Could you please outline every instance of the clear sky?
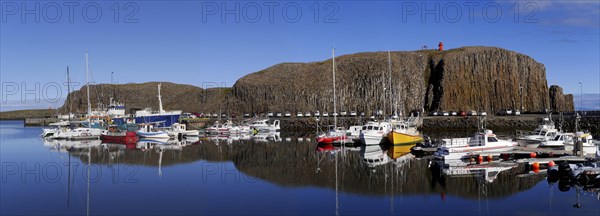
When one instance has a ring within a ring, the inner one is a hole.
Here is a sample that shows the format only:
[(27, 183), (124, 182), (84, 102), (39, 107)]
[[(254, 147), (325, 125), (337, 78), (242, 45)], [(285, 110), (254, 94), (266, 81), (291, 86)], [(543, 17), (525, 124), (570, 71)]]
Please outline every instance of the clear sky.
[[(546, 65), (548, 85), (557, 84), (563, 87), (566, 93), (579, 93), (581, 80), (584, 93), (600, 93), (600, 1), (426, 1), (345, 1), (341, 2), (317, 1), (203, 1), (100, 1), (78, 2), (42, 1), (1, 1), (0, 2), (0, 72), (3, 110), (22, 98), (25, 88), (35, 91), (37, 82), (39, 91), (46, 91), (34, 97), (41, 98), (41, 108), (61, 105), (47, 105), (42, 102), (51, 102), (57, 93), (52, 93), (52, 82), (64, 84), (66, 66), (71, 66), (71, 80), (81, 83), (85, 82), (85, 50), (89, 51), (91, 71), (95, 82), (109, 83), (112, 71), (116, 83), (166, 81), (211, 87), (220, 82), (230, 87), (240, 77), (282, 62), (311, 62), (330, 58), (331, 47), (335, 45), (338, 55), (369, 51), (406, 50), (419, 50), (423, 44), (433, 49), (442, 40), (446, 49), (464, 46), (497, 46), (525, 54)], [(29, 95), (25, 102), (30, 102), (34, 96)]]

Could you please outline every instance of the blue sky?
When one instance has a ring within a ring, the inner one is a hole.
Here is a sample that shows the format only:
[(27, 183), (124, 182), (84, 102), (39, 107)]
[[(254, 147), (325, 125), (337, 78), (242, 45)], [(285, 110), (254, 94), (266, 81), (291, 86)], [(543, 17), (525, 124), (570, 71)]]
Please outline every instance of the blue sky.
[[(13, 91), (12, 87), (35, 89), (35, 84), (40, 82), (40, 91), (48, 82), (64, 83), (66, 66), (71, 66), (71, 80), (85, 83), (84, 52), (89, 50), (90, 66), (95, 82), (110, 83), (110, 72), (115, 71), (115, 81), (119, 83), (157, 81), (166, 81), (203, 86), (213, 86), (220, 82), (230, 87), (240, 77), (282, 62), (311, 62), (330, 58), (330, 48), (335, 45), (338, 55), (369, 51), (417, 50), (423, 45), (433, 48), (442, 40), (447, 49), (465, 46), (497, 46), (529, 55), (546, 66), (549, 85), (558, 84), (568, 93), (580, 93), (579, 81), (583, 81), (583, 93), (600, 93), (600, 3), (596, 1), (428, 1), (423, 3), (419, 1), (345, 1), (341, 2), (307, 1), (266, 2), (260, 1), (101, 1), (81, 2), (73, 7), (72, 20), (69, 20), (69, 5), (73, 2), (37, 1), (16, 2), (2, 0), (0, 4), (0, 72), (3, 110), (22, 98), (21, 92)], [(61, 104), (45, 101), (49, 103), (37, 103), (42, 108)], [(45, 93), (37, 98), (43, 100), (59, 93)], [(34, 14), (22, 14), (26, 10), (33, 10), (39, 17), (38, 23)], [(96, 17), (98, 9), (103, 13)], [(226, 14), (227, 9), (235, 14)], [(240, 21), (234, 20), (237, 13)], [(32, 96), (25, 101), (31, 103)]]

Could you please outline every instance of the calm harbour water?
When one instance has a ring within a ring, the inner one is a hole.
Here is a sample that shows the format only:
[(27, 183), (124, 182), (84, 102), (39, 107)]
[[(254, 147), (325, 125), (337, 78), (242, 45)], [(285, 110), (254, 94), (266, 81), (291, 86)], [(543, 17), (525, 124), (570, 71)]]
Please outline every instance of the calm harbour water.
[[(549, 184), (543, 174), (531, 175), (519, 175), (519, 171), (512, 170), (502, 171), (493, 182), (486, 181), (480, 176), (473, 175), (457, 177), (440, 175), (424, 158), (394, 161), (379, 165), (362, 163), (361, 150), (349, 148), (327, 148), (319, 153), (314, 139), (292, 136), (261, 137), (237, 140), (212, 138), (202, 138), (181, 143), (166, 144), (140, 143), (130, 146), (111, 144), (102, 144), (98, 141), (70, 142), (48, 142), (39, 137), (41, 127), (23, 127), (22, 121), (0, 121), (0, 155), (1, 165), (0, 215), (37, 215), (41, 214), (64, 215), (230, 215), (234, 214), (271, 215), (444, 215), (600, 215), (600, 203), (596, 193), (581, 191), (579, 199), (576, 186), (565, 192), (560, 192), (556, 184)], [(574, 208), (578, 198), (581, 208)], [(371, 153), (376, 151), (362, 149)]]

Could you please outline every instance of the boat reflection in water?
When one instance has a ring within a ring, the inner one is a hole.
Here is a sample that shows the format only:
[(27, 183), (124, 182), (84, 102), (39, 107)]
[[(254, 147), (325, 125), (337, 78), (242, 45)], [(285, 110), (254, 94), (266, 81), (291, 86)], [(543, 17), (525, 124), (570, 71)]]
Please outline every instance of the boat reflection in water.
[(231, 164), (237, 172), (265, 183), (289, 187), (298, 187), (325, 188), (335, 192), (335, 213), (339, 213), (341, 207), (349, 208), (340, 197), (349, 194), (389, 197), (394, 200), (406, 195), (442, 195), (443, 199), (456, 198), (478, 201), (483, 198), (487, 199), (509, 197), (530, 189), (546, 178), (540, 174), (519, 176), (527, 170), (523, 167), (512, 164), (491, 163), (477, 164), (468, 161), (436, 161), (431, 158), (418, 158), (407, 152), (403, 148), (381, 145), (362, 146), (358, 148), (335, 146), (331, 144), (317, 144), (314, 137), (288, 136), (275, 133), (262, 136), (215, 136), (178, 140), (140, 140), (135, 146), (104, 143), (89, 143), (70, 144), (62, 143), (55, 149), (65, 149), (61, 146), (90, 146), (80, 150), (83, 154), (78, 154), (74, 149), (69, 154), (94, 164), (106, 165), (123, 164), (156, 168), (159, 176), (173, 175), (178, 178), (186, 178), (172, 167), (198, 162), (202, 163), (211, 162)]

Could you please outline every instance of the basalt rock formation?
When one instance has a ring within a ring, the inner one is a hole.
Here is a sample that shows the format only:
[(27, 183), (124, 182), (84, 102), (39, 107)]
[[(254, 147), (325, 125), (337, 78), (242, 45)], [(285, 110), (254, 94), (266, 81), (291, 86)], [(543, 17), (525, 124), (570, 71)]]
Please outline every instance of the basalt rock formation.
[[(502, 109), (519, 109), (523, 107), (525, 111), (537, 112), (552, 108), (556, 111), (573, 111), (572, 100), (569, 95), (563, 96), (562, 92), (554, 91), (553, 104), (551, 102), (544, 65), (525, 55), (499, 48), (489, 47), (465, 47), (446, 51), (434, 51), (430, 50), (401, 52), (391, 52), (391, 73), (388, 69), (388, 53), (381, 52), (360, 53), (336, 57), (336, 76), (337, 110), (350, 110), (363, 111), (369, 114), (373, 111), (383, 108), (388, 114), (395, 110), (407, 112), (411, 110), (479, 110), (495, 113)], [(317, 110), (333, 112), (332, 59), (320, 62), (306, 63), (283, 63), (246, 76), (237, 81), (229, 96), (229, 106), (242, 112), (287, 111), (300, 111)]]
[(556, 85), (552, 85), (549, 89), (550, 106), (550, 110), (566, 111), (564, 110), (573, 111), (574, 109), (574, 104), (573, 95), (571, 94), (563, 94), (563, 89), (560, 87)]
[[(544, 65), (525, 55), (504, 49), (492, 47), (465, 47), (444, 51), (427, 50), (411, 51), (398, 51), (390, 53), (391, 65), (388, 64), (388, 52), (358, 53), (336, 57), (336, 79), (337, 111), (358, 111), (371, 115), (375, 110), (384, 109), (387, 115), (395, 111), (407, 113), (411, 110), (440, 111), (478, 110), (496, 113), (502, 109), (523, 109), (530, 112), (538, 112), (548, 110), (569, 112), (574, 110), (572, 95), (563, 95), (561, 87), (555, 86), (548, 88)], [(333, 74), (332, 59), (319, 62), (305, 63), (282, 63), (242, 77), (230, 88), (202, 89), (194, 86), (163, 83), (163, 102), (165, 110), (176, 109), (191, 112), (218, 113), (258, 113), (270, 111), (274, 112), (321, 111), (333, 112), (333, 89), (332, 84)], [(149, 107), (158, 108), (156, 83), (145, 83), (141, 84), (103, 85), (92, 85), (92, 101), (95, 105), (99, 101), (106, 105), (113, 90), (117, 99), (126, 103), (127, 109)], [(84, 112), (86, 104), (85, 87), (69, 96), (70, 103), (75, 111)], [(61, 110), (66, 110), (69, 106), (65, 105)]]

